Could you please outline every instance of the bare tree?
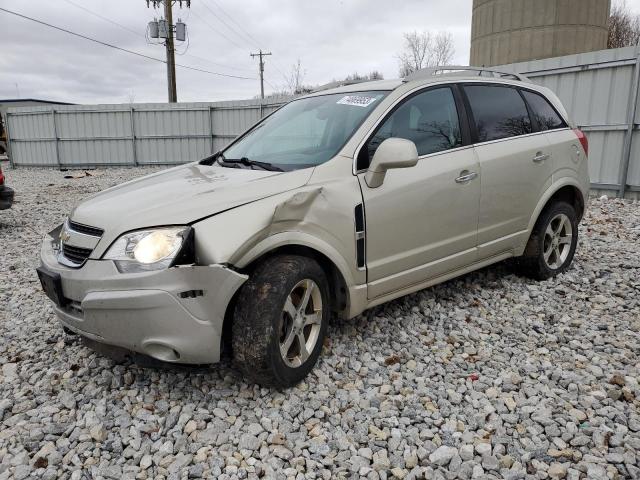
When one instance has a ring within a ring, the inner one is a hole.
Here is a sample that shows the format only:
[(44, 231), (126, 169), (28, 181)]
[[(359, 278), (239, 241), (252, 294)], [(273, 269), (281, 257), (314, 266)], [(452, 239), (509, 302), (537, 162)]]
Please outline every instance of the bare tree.
[(367, 74), (362, 75), (356, 72), (347, 76), (343, 81), (350, 82), (354, 82), (372, 80), (381, 80), (384, 78), (382, 73), (376, 70), (375, 70)]
[[(269, 98), (284, 97), (293, 95), (308, 94), (320, 86), (318, 85), (315, 86), (303, 83), (306, 72), (302, 66), (301, 60), (299, 59), (292, 66), (290, 75), (285, 75), (285, 85), (280, 87), (275, 91), (268, 95)], [(372, 70), (369, 74), (360, 75), (357, 71), (349, 75), (342, 80), (333, 79), (333, 82), (339, 83), (342, 82), (355, 82), (371, 80), (381, 80), (384, 78), (382, 73), (376, 70)], [(257, 96), (253, 98), (259, 98)]]
[(291, 73), (285, 78), (287, 83), (286, 88), (290, 94), (297, 95), (295, 94), (306, 93), (311, 89), (303, 84), (304, 78), (306, 74), (306, 70), (302, 68), (301, 60), (298, 58), (297, 62), (292, 65)]
[(399, 73), (401, 77), (405, 77), (409, 74), (422, 68), (439, 65), (445, 65), (450, 63), (455, 53), (453, 42), (453, 36), (447, 32), (439, 32), (435, 34), (431, 32), (425, 31), (421, 32), (413, 31), (404, 34), (404, 50), (398, 54), (399, 66)]
[(422, 68), (426, 66), (428, 53), (431, 47), (432, 41), (432, 33), (424, 31), (422, 32), (412, 31), (404, 34), (404, 50), (398, 54), (400, 66), (400, 76), (404, 77), (414, 71)]
[(432, 52), (434, 65), (446, 65), (451, 64), (455, 51), (453, 43), (453, 34), (446, 32), (440, 32), (433, 38), (433, 50)]
[(347, 76), (344, 80), (344, 81), (349, 82), (355, 82), (367, 80), (367, 76), (366, 75), (362, 75), (357, 72), (354, 72), (354, 73)]
[(640, 15), (633, 14), (627, 4), (626, 0), (622, 0), (615, 3), (612, 8), (609, 20), (608, 43), (608, 48), (618, 48), (637, 45), (640, 44)]

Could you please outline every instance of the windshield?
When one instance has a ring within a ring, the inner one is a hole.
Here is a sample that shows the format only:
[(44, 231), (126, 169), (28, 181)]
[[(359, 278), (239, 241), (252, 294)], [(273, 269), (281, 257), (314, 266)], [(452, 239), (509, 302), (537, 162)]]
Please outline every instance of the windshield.
[(367, 91), (363, 92), (332, 94), (305, 98), (293, 101), (274, 113), (222, 152), (224, 161), (245, 159), (255, 162), (266, 162), (287, 171), (319, 165), (334, 157), (368, 115), (389, 92), (383, 91)]

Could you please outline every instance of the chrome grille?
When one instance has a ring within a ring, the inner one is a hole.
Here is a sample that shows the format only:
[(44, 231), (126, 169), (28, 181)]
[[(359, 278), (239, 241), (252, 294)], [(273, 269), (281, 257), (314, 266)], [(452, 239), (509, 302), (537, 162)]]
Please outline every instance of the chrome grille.
[(60, 252), (58, 256), (59, 263), (71, 267), (81, 267), (89, 257), (100, 239), (104, 231), (102, 229), (77, 223), (67, 219), (60, 233)]
[(62, 244), (62, 251), (65, 258), (76, 265), (80, 265), (84, 263), (91, 253), (93, 251), (90, 249), (76, 247), (65, 244)]
[(97, 237), (101, 237), (104, 232), (102, 229), (81, 224), (69, 220), (68, 223), (70, 229), (83, 234)]

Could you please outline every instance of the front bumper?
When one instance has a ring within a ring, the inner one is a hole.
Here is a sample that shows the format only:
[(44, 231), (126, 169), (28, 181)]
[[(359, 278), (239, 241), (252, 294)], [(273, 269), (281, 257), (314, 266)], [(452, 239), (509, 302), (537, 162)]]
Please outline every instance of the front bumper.
[(120, 274), (112, 261), (90, 259), (80, 268), (70, 268), (59, 264), (52, 243), (52, 237), (46, 235), (41, 248), (41, 262), (44, 269), (61, 277), (62, 291), (67, 302), (65, 306), (54, 306), (54, 310), (63, 326), (94, 341), (127, 349), (168, 362), (201, 364), (219, 362), (223, 323), (227, 307), (234, 294), (248, 277), (221, 265), (201, 266), (183, 266), (152, 272)]
[(0, 186), (0, 210), (9, 209), (13, 203), (14, 195), (14, 191), (12, 188), (2, 185), (4, 186)]

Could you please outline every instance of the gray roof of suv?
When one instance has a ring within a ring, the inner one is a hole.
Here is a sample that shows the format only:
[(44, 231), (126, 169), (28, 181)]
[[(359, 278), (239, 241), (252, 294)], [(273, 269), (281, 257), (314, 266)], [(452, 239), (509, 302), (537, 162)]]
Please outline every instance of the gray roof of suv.
[(464, 81), (484, 81), (492, 83), (503, 83), (513, 85), (524, 85), (531, 86), (531, 82), (509, 78), (505, 78), (485, 76), (480, 76), (476, 74), (459, 71), (444, 73), (428, 76), (422, 76), (417, 78), (381, 80), (352, 83), (347, 85), (342, 85), (327, 89), (321, 89), (304, 96), (315, 96), (331, 94), (347, 93), (369, 91), (392, 91), (404, 84), (411, 84), (420, 85), (441, 82), (444, 80), (449, 80), (457, 82)]
[(305, 96), (314, 96), (331, 94), (370, 91), (391, 91), (403, 84), (402, 79), (393, 79), (391, 80), (380, 80), (360, 82), (337, 86), (333, 88), (325, 89), (319, 89)]

